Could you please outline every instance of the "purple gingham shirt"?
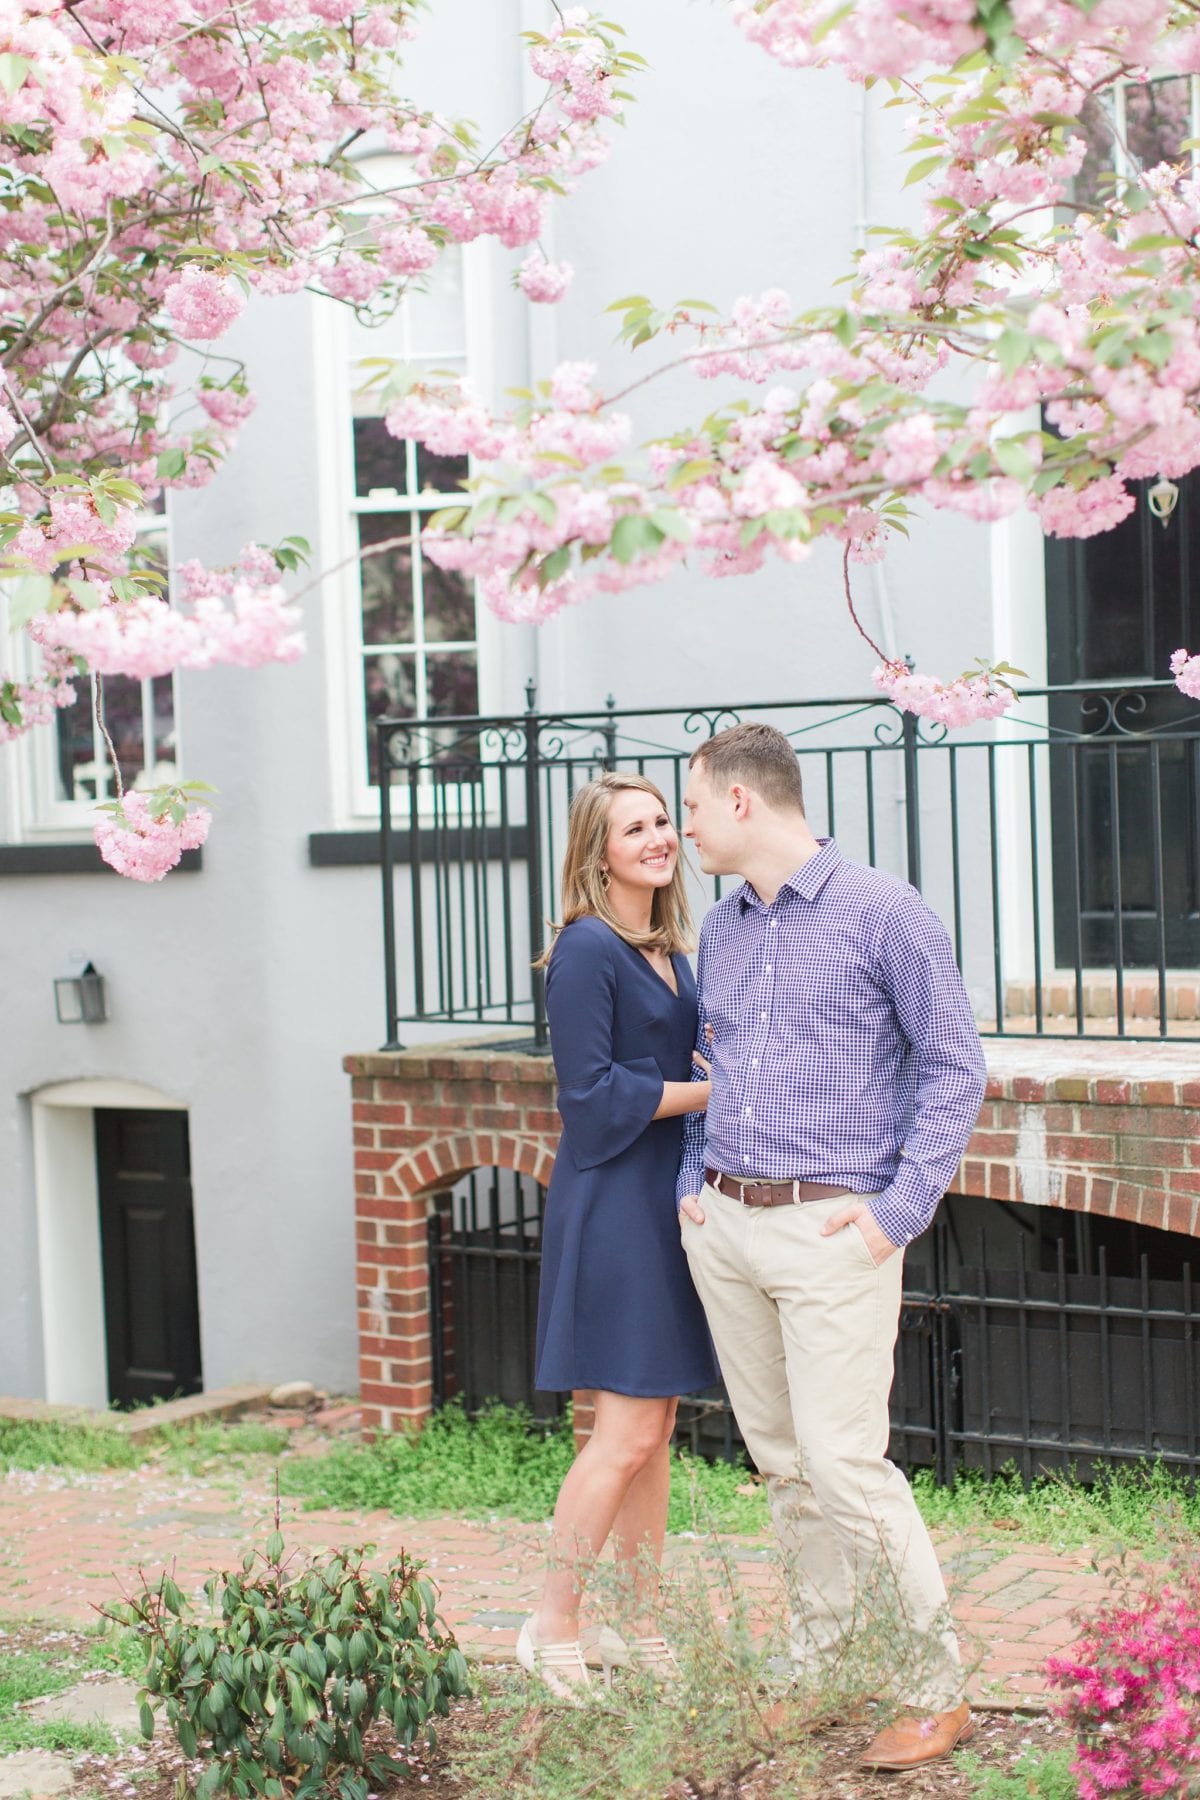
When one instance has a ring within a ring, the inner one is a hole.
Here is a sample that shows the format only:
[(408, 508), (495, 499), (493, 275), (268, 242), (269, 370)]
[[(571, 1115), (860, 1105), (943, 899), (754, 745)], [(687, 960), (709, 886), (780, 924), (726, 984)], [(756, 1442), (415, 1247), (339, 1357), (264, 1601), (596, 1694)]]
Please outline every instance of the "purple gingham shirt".
[(946, 930), (914, 889), (882, 873), (844, 860), (832, 839), (823, 839), (818, 853), (784, 884), (769, 907), (746, 882), (710, 910), (701, 929), (698, 958), (700, 1013), (698, 1048), (712, 1061), (712, 1096), (707, 1114), (687, 1115), (677, 1195), (700, 1193), (705, 1164), (734, 1176), (816, 1180), (874, 1196), (872, 1211), (888, 1238), (902, 1246), (925, 1230), (964, 1153), (984, 1095), (985, 1067), (979, 1036)]

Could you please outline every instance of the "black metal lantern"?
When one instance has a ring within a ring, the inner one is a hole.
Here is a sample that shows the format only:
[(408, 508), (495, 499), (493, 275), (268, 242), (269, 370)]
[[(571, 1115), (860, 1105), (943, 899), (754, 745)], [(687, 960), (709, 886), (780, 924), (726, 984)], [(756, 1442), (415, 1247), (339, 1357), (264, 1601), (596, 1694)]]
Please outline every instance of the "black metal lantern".
[(104, 977), (98, 973), (90, 960), (81, 956), (73, 956), (68, 960), (66, 972), (54, 981), (56, 1014), (59, 1023), (97, 1023), (107, 1019)]

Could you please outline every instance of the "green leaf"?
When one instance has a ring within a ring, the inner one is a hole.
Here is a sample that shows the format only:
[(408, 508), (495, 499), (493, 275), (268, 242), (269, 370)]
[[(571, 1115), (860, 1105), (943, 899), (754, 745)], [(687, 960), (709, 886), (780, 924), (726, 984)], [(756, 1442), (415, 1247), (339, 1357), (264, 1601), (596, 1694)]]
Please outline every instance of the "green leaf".
[(685, 517), (678, 512), (667, 508), (656, 508), (649, 515), (651, 523), (665, 536), (684, 543), (691, 543), (692, 533), (691, 528)]
[(628, 514), (616, 521), (610, 541), (610, 552), (617, 562), (628, 565), (636, 556), (656, 550), (666, 534), (650, 518), (636, 514)]
[(266, 1555), (270, 1563), (277, 1564), (281, 1561), (284, 1549), (284, 1542), (281, 1532), (273, 1531), (268, 1537), (266, 1544)]
[(0, 54), (0, 83), (11, 98), (23, 85), (32, 65), (30, 59), (13, 53)]
[(671, 490), (675, 491), (698, 481), (716, 472), (720, 466), (716, 461), (710, 458), (690, 458), (672, 472), (668, 484)]
[(9, 600), (9, 621), (14, 631), (24, 626), (37, 615), (50, 609), (53, 593), (53, 583), (49, 575), (29, 574), (20, 580)]
[(1021, 440), (1013, 439), (998, 440), (994, 446), (996, 460), (1004, 474), (1023, 482), (1030, 480), (1034, 473), (1034, 465), (1028, 452)]
[(944, 154), (940, 153), (919, 159), (909, 170), (903, 183), (904, 187), (916, 184), (942, 165), (945, 159)]
[(1028, 360), (1032, 345), (1032, 339), (1028, 333), (1015, 327), (1009, 326), (1002, 331), (995, 345), (996, 358), (1005, 374), (1010, 377)]
[(143, 1697), (139, 1706), (139, 1722), (143, 1738), (150, 1739), (154, 1737), (155, 1723), (153, 1711), (147, 1699)]

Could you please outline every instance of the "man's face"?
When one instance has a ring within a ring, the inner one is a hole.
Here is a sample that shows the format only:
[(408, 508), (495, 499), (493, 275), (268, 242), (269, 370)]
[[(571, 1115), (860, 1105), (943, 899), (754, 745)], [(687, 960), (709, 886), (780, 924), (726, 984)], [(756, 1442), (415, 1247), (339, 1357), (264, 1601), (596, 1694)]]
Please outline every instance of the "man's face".
[(739, 835), (736, 829), (736, 797), (733, 788), (722, 793), (715, 791), (701, 762), (690, 769), (684, 800), (685, 825), (683, 835), (694, 843), (701, 868), (706, 874), (725, 875), (738, 873)]

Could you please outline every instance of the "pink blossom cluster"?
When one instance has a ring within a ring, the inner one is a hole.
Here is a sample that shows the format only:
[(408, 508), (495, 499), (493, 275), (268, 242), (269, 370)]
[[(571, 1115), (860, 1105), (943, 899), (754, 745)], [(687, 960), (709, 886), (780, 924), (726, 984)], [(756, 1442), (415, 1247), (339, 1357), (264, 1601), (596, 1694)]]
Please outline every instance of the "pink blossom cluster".
[(1151, 1800), (1190, 1793), (1200, 1764), (1200, 1575), (1190, 1554), (1175, 1552), (1168, 1575), (1151, 1575), (1143, 1593), (1118, 1594), (1084, 1620), (1079, 1640), (1068, 1654), (1048, 1659), (1049, 1679), (1064, 1692), (1054, 1710), (1068, 1723), (1076, 1739), (1075, 1772), (1082, 1800)]
[(220, 338), (240, 315), (244, 307), (245, 297), (232, 282), (194, 263), (188, 263), (164, 291), (163, 300), (174, 327), (182, 337), (195, 341)]
[(521, 263), (518, 275), (518, 285), (529, 301), (537, 303), (557, 303), (566, 293), (574, 274), (573, 266), (567, 262), (551, 263), (538, 251), (534, 251)]
[(930, 719), (952, 729), (969, 723), (997, 718), (1007, 711), (1017, 698), (1014, 690), (986, 669), (977, 674), (965, 674), (947, 683), (909, 669), (903, 661), (884, 663), (873, 671), (872, 679), (876, 688), (901, 710)]
[(212, 817), (209, 808), (194, 805), (186, 809), (165, 799), (160, 806), (137, 791), (128, 791), (94, 827), (94, 838), (103, 860), (120, 875), (141, 882), (157, 882), (178, 864), (184, 851), (199, 848), (207, 839)]
[(202, 670), (221, 664), (248, 667), (296, 660), (305, 649), (298, 608), (289, 602), (270, 561), (270, 580), (254, 565), (256, 553), (251, 550), (236, 570), (215, 574), (194, 563), (182, 565), (179, 572), (186, 608), (149, 593), (122, 600), (111, 598), (95, 608), (83, 609), (68, 603), (31, 621), (30, 634), (43, 647), (80, 657), (95, 673), (149, 679), (179, 668)]
[[(976, 0), (859, 0), (849, 9), (838, 0), (734, 0), (734, 18), (746, 37), (787, 66), (799, 67), (823, 63), (840, 63), (854, 77), (903, 75), (932, 63), (951, 66), (984, 46), (986, 39)], [(1076, 0), (1012, 0), (1011, 13), (1015, 31), (1057, 57), (1099, 46), (1119, 52), (1129, 64), (1144, 63), (1167, 24), (1171, 10), (1168, 0), (1098, 0), (1085, 6)]]
[(1180, 648), (1171, 655), (1169, 666), (1179, 690), (1190, 698), (1200, 699), (1200, 655), (1190, 655), (1186, 649)]
[(43, 656), (43, 672), (31, 680), (0, 678), (0, 744), (12, 741), (33, 727), (49, 722), (57, 709), (74, 704), (76, 692), (72, 679), (76, 669), (73, 659), (63, 652), (50, 651)]

